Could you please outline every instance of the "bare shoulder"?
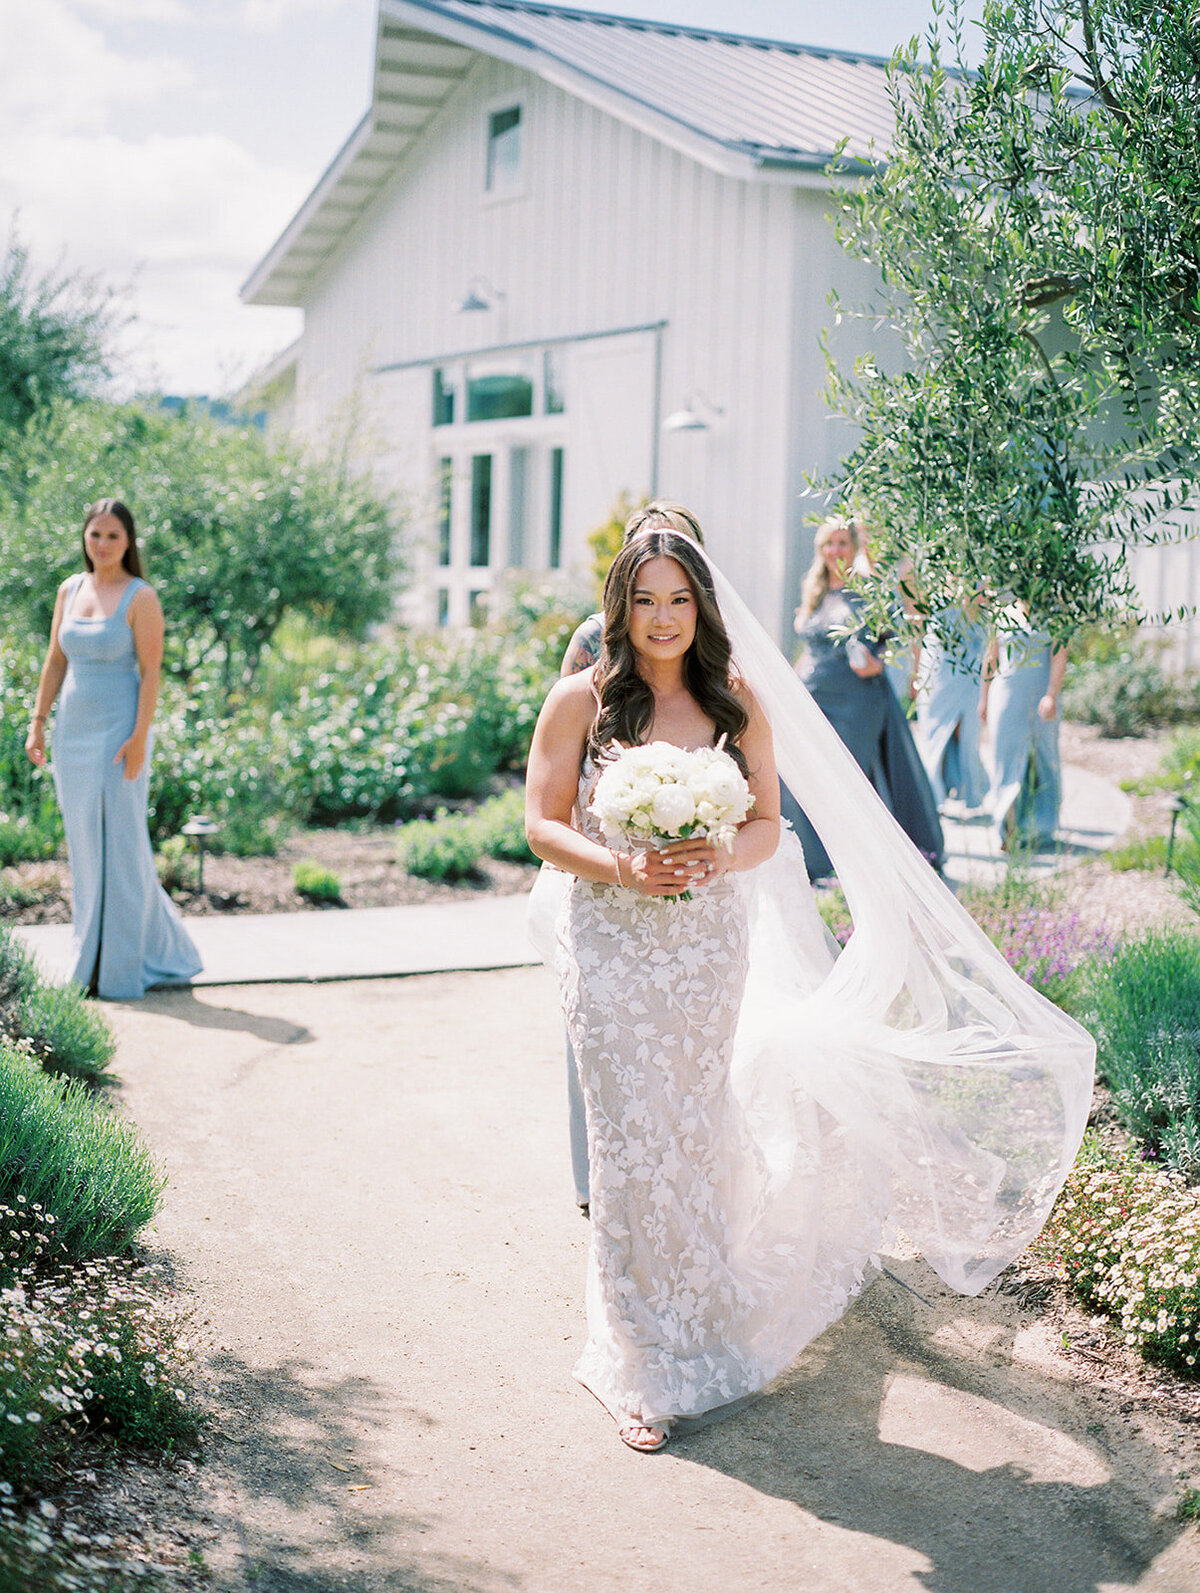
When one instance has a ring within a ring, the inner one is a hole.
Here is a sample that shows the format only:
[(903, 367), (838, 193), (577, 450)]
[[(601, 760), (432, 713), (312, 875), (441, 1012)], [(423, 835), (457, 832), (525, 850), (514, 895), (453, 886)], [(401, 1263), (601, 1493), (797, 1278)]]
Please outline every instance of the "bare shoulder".
[(147, 583), (143, 583), (130, 600), (128, 611), (131, 617), (136, 611), (148, 616), (155, 614), (162, 615), (161, 604), (155, 589)]

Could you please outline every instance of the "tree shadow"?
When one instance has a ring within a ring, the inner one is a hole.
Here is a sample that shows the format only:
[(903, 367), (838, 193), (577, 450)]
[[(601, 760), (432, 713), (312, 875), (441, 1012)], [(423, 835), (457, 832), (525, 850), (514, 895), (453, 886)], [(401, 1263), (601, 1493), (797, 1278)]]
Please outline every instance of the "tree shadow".
[(254, 1013), (200, 1001), (191, 986), (149, 991), (137, 1004), (131, 1004), (131, 1010), (159, 1012), (198, 1028), (243, 1032), (274, 1045), (291, 1045), (311, 1042), (314, 1037), (309, 1028), (286, 1019)]
[(1106, 1450), (1093, 1436), (1102, 1424), (1087, 1425), (1088, 1439), (1071, 1437), (1088, 1392), (1012, 1362), (1014, 1327), (991, 1340), (984, 1355), (941, 1351), (934, 1337), (951, 1339), (965, 1306), (924, 1281), (929, 1275), (904, 1267), (934, 1296), (930, 1310), (883, 1279), (755, 1403), (731, 1421), (682, 1436), (673, 1452), (830, 1523), (924, 1555), (928, 1567), (909, 1574), (932, 1593), (1089, 1593), (1137, 1583), (1183, 1529), (1157, 1516), (1121, 1474), (1150, 1459), (1166, 1492), (1171, 1483), (1159, 1458), (1126, 1425), (1118, 1445)]
[[(258, 1593), (503, 1593), (519, 1583), (484, 1562), (410, 1547), (437, 1524), (417, 1514), (381, 1507), (372, 1494), (380, 1479), (358, 1455), (373, 1435), (395, 1425), (397, 1406), (372, 1380), (357, 1376), (320, 1384), (308, 1363), (293, 1359), (268, 1369), (252, 1369), (235, 1356), (218, 1353), (206, 1363), (212, 1382), (213, 1420), (206, 1439), (207, 1460), (238, 1500), (235, 1527), (246, 1585)], [(408, 1421), (431, 1432), (438, 1424), (426, 1414), (411, 1408), (403, 1413)]]

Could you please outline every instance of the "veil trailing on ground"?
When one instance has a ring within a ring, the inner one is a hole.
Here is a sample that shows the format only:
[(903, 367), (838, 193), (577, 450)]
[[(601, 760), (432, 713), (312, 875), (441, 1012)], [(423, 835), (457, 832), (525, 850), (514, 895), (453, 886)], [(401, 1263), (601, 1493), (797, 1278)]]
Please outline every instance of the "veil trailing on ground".
[[(1073, 1162), (1089, 1112), (1095, 1047), (1090, 1035), (1018, 977), (901, 830), (775, 644), (721, 572), (704, 554), (733, 647), (733, 664), (771, 723), (778, 771), (816, 830), (832, 861), (853, 918), (854, 934), (841, 953), (819, 919), (798, 839), (786, 830), (773, 860), (739, 877), (751, 919), (749, 969), (730, 1075), (756, 1154), (743, 1186), (732, 1247), (767, 1255), (772, 1235), (807, 1234), (811, 1267), (827, 1302), (845, 1301), (861, 1282), (863, 1265), (891, 1231), (919, 1249), (947, 1284), (968, 1296), (984, 1289), (1039, 1231)], [(841, 1308), (827, 1303), (818, 1315), (798, 1306), (772, 1322), (763, 1364), (783, 1365)], [(551, 926), (567, 877), (546, 870), (531, 902), (531, 932), (548, 962), (553, 962)]]

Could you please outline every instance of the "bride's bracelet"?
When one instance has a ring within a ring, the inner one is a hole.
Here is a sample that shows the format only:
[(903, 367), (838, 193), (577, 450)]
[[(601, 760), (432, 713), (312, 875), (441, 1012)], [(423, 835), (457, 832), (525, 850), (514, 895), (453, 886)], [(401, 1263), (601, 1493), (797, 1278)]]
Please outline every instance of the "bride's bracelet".
[(616, 866), (617, 885), (623, 888), (629, 888), (622, 878), (621, 869), (621, 865), (624, 854), (618, 852), (614, 854)]

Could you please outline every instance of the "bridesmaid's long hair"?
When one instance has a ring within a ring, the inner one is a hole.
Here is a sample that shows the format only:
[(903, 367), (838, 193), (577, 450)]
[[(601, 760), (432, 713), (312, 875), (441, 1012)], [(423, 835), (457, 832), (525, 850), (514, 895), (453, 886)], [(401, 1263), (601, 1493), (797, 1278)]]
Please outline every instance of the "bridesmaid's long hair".
[(726, 736), (726, 748), (746, 773), (746, 764), (737, 743), (749, 725), (749, 715), (731, 685), (731, 644), (716, 600), (708, 565), (692, 539), (673, 529), (643, 529), (620, 549), (609, 571), (604, 590), (604, 640), (593, 683), (600, 704), (588, 736), (587, 751), (597, 761), (612, 742), (628, 745), (645, 743), (651, 733), (654, 711), (653, 693), (637, 668), (637, 655), (628, 635), (638, 571), (649, 560), (661, 556), (675, 560), (684, 570), (697, 605), (696, 636), (683, 661), (683, 683), (702, 711), (713, 721), (718, 736)]
[(119, 521), (127, 533), (128, 541), (122, 560), (123, 568), (133, 577), (144, 578), (137, 542), (135, 522), (131, 511), (122, 501), (114, 498), (103, 498), (88, 506), (85, 512), (81, 536), (83, 559), (86, 568), (90, 573), (93, 569), (93, 563), (87, 551), (85, 537), (86, 531), (92, 521), (103, 515), (111, 515)]
[(822, 521), (815, 534), (813, 560), (802, 582), (799, 617), (806, 618), (815, 612), (829, 591), (829, 575), (823, 556), (825, 545), (836, 530), (848, 530), (854, 545), (856, 557), (863, 549), (862, 523), (841, 515), (833, 515)]

